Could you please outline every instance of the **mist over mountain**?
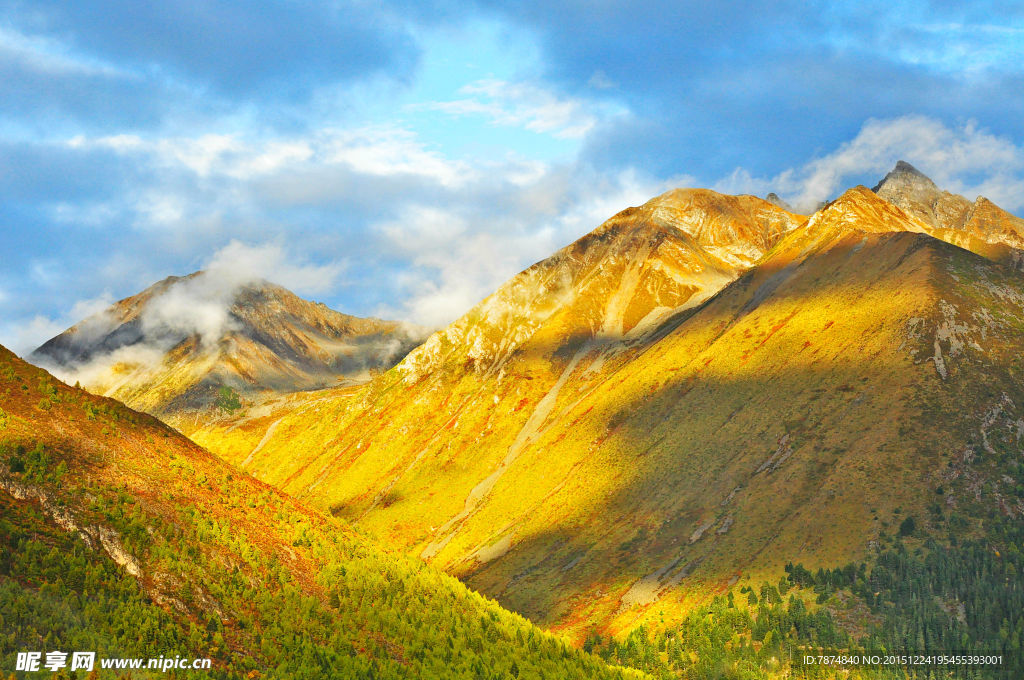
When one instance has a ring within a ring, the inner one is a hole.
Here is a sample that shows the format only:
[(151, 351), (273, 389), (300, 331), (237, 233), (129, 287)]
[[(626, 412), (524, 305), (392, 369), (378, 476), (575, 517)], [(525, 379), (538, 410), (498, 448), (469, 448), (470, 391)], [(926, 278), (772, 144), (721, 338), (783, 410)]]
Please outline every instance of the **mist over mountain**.
[(375, 371), (389, 368), (420, 342), (425, 330), (408, 324), (348, 316), (301, 298), (281, 287), (262, 280), (229, 276), (217, 269), (162, 280), (137, 295), (126, 298), (44, 343), (29, 356), (31, 361), (49, 368), (69, 383), (78, 382), (95, 393), (114, 397), (187, 429), (188, 418), (206, 417), (225, 387), (245, 400), (365, 380)]

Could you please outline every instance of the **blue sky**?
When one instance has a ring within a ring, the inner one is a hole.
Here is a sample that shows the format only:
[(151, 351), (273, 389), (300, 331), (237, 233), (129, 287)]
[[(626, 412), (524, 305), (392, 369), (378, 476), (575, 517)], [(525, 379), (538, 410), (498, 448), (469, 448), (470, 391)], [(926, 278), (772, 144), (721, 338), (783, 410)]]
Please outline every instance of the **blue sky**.
[(77, 320), (164, 277), (226, 262), (344, 311), (438, 325), (452, 320), (514, 273), (590, 230), (608, 216), (677, 185), (705, 186), (734, 193), (779, 193), (799, 205), (813, 205), (856, 183), (873, 183), (901, 157), (913, 163), (945, 187), (973, 198), (982, 193), (1013, 212), (1024, 213), (1024, 14), (1019, 3), (877, 2), (475, 2), (175, 2), (0, 0), (0, 225), (4, 244), (0, 283), (0, 343), (23, 353)]

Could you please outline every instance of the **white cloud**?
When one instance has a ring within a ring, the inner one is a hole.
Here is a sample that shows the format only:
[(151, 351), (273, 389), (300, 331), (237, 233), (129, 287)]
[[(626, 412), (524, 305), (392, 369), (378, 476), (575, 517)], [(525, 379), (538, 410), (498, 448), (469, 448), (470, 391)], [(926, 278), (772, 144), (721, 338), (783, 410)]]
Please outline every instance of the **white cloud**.
[(1008, 210), (1016, 210), (1024, 206), (1024, 182), (1020, 175), (1024, 167), (1024, 149), (1009, 139), (991, 134), (970, 121), (955, 128), (926, 116), (908, 116), (891, 119), (867, 121), (854, 139), (841, 145), (834, 151), (797, 168), (788, 169), (771, 178), (757, 178), (740, 168), (714, 185), (716, 189), (732, 193), (753, 193), (761, 195), (773, 190), (788, 200), (798, 209), (809, 211), (822, 201), (830, 199), (847, 187), (850, 178), (870, 174), (881, 178), (899, 160), (906, 160), (920, 169), (941, 187), (972, 199), (978, 195), (985, 195)]
[(302, 256), (287, 249), (279, 243), (267, 243), (256, 245), (249, 245), (233, 239), (229, 244), (218, 251), (208, 260), (204, 268), (207, 277), (220, 283), (222, 287), (232, 286), (236, 288), (260, 280), (269, 280), (297, 293), (309, 295), (326, 292), (332, 288), (345, 267), (344, 261), (334, 261), (323, 264), (302, 263)]
[(64, 75), (122, 77), (131, 75), (126, 71), (101, 60), (74, 53), (67, 45), (51, 38), (29, 35), (0, 25), (0, 56), (4, 55), (37, 71), (52, 75)]
[(343, 269), (341, 261), (324, 264), (304, 264), (279, 244), (271, 243), (250, 245), (234, 240), (211, 256), (198, 275), (177, 283), (149, 303), (141, 320), (143, 331), (161, 350), (185, 337), (196, 335), (204, 345), (211, 346), (234, 327), (230, 310), (239, 289), (268, 279), (300, 294), (318, 293), (330, 289)]
[(113, 206), (101, 202), (75, 203), (63, 201), (55, 204), (45, 210), (55, 222), (68, 225), (99, 226), (106, 224), (118, 214)]
[(907, 63), (925, 65), (941, 69), (950, 73), (971, 75), (992, 69), (1003, 69), (1009, 64), (1018, 64), (1024, 55), (1024, 27), (1004, 25), (952, 22), (920, 24), (909, 27), (923, 34), (922, 39), (907, 40), (896, 42), (896, 53)]
[(110, 307), (114, 301), (113, 296), (106, 290), (103, 294), (95, 298), (85, 299), (76, 301), (72, 306), (68, 316), (69, 318), (77, 320), (83, 319), (99, 313)]
[(386, 126), (365, 128), (349, 131), (326, 130), (317, 136), (319, 158), (324, 165), (344, 164), (356, 172), (382, 176), (406, 175), (417, 176), (433, 180), (445, 187), (457, 187), (473, 177), (470, 167), (467, 163), (449, 159), (437, 152), (429, 150), (412, 131), (395, 127)]
[(51, 319), (43, 315), (37, 315), (27, 320), (20, 320), (15, 324), (9, 324), (4, 336), (5, 344), (9, 343), (9, 348), (17, 354), (23, 356), (30, 352), (47, 340), (66, 330), (68, 326), (59, 320)]
[(144, 227), (173, 227), (181, 223), (187, 214), (187, 198), (181, 195), (163, 192), (158, 189), (154, 189), (143, 193), (136, 202), (134, 207), (140, 219), (136, 220), (136, 225)]
[(108, 291), (95, 298), (83, 299), (74, 302), (64, 315), (54, 318), (43, 315), (35, 315), (26, 320), (18, 319), (5, 325), (2, 335), (5, 345), (19, 355), (26, 355), (43, 343), (79, 322), (107, 308), (113, 302), (113, 298)]
[(618, 111), (606, 105), (575, 98), (559, 96), (544, 88), (533, 84), (522, 82), (515, 83), (496, 79), (484, 79), (462, 87), (459, 91), (466, 98), (424, 105), (428, 108), (458, 116), (479, 115), (489, 118), (494, 125), (524, 128), (533, 132), (550, 134), (558, 138), (577, 139), (583, 137), (598, 124), (602, 117), (613, 115)]
[(102, 148), (126, 155), (141, 155), (150, 158), (155, 165), (187, 170), (200, 178), (220, 176), (245, 181), (279, 171), (293, 172), (319, 167), (342, 166), (354, 172), (380, 176), (413, 175), (432, 179), (444, 186), (457, 186), (471, 177), (469, 164), (449, 159), (425, 146), (412, 131), (395, 126), (375, 126), (344, 130), (325, 128), (303, 137), (289, 138), (247, 138), (232, 134), (208, 134), (193, 138), (183, 137), (146, 139), (136, 135), (119, 135), (88, 138), (80, 135), (67, 140), (67, 146), (76, 149)]
[[(603, 177), (582, 169), (552, 167), (530, 187), (523, 187), (517, 211), (505, 213), (483, 211), (481, 206), (449, 202), (445, 208), (419, 205), (407, 207), (397, 219), (378, 224), (376, 228), (388, 238), (392, 250), (409, 256), (409, 264), (398, 283), (404, 299), (396, 304), (383, 306), (377, 312), (381, 316), (405, 318), (427, 327), (444, 326), (459, 317), (515, 274), (592, 230), (614, 214), (629, 206), (639, 205), (685, 180), (661, 181), (642, 178), (633, 170), (614, 177)], [(554, 196), (537, 197), (552, 186), (556, 187)]]
[[(101, 149), (131, 158), (146, 179), (121, 195), (91, 204), (61, 203), (48, 208), (54, 219), (65, 224), (94, 226), (129, 224), (179, 254), (222, 243), (226, 237), (263, 238), (294, 225), (294, 218), (280, 211), (299, 211), (324, 204), (336, 209), (345, 202), (389, 211), (391, 197), (401, 198), (407, 188), (424, 195), (456, 191), (485, 179), (481, 173), (488, 167), (447, 157), (426, 147), (412, 131), (396, 127), (357, 128), (352, 130), (323, 129), (304, 136), (249, 138), (231, 134), (146, 139), (137, 135), (86, 137), (80, 135), (64, 141), (64, 147), (82, 151)], [(519, 174), (509, 177), (521, 183), (529, 182), (539, 171), (526, 160), (514, 164)], [(293, 224), (284, 226), (278, 216)]]

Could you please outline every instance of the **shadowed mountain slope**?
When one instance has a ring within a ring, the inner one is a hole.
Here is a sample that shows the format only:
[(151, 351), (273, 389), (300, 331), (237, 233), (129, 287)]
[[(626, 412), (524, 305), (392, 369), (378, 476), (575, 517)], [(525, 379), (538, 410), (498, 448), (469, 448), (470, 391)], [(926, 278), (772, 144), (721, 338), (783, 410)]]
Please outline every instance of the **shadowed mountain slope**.
[(64, 385), (0, 347), (0, 509), (0, 612), (0, 653), (11, 660), (14, 651), (63, 649), (94, 650), (102, 657), (182, 655), (214, 658), (213, 677), (336, 678), (478, 678), (484, 672), (523, 677), (634, 678), (577, 651), (418, 561), (384, 551), (340, 521), (319, 514), (219, 460), (158, 421), (115, 402)]
[(31, 354), (30, 361), (51, 369), (70, 382), (78, 381), (91, 392), (115, 398), (158, 417), (186, 432), (219, 413), (214, 404), (235, 408), (231, 400), (235, 394), (246, 400), (366, 380), (370, 372), (390, 368), (420, 341), (423, 331), (397, 323), (349, 316), (300, 298), (285, 289), (267, 282), (245, 283), (219, 280), (215, 273), (198, 272), (186, 277), (168, 277), (137, 295), (125, 299), (46, 342)]

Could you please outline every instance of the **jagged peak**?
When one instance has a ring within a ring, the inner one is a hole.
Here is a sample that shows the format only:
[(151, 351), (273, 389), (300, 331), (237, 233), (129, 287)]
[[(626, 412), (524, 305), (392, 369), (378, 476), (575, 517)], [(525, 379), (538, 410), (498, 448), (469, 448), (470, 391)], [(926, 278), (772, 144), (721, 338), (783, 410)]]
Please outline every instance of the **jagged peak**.
[(899, 160), (894, 167), (872, 190), (877, 193), (887, 186), (896, 183), (910, 184), (915, 185), (922, 186), (937, 190), (938, 188), (932, 180), (911, 164), (903, 160)]
[(921, 177), (928, 178), (923, 174), (917, 168), (908, 162), (903, 160), (898, 160), (892, 172), (897, 173), (907, 173), (917, 175)]
[(774, 192), (769, 192), (764, 200), (789, 212), (795, 212), (791, 205)]

